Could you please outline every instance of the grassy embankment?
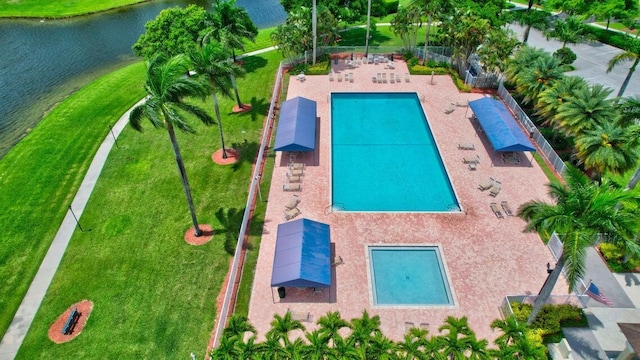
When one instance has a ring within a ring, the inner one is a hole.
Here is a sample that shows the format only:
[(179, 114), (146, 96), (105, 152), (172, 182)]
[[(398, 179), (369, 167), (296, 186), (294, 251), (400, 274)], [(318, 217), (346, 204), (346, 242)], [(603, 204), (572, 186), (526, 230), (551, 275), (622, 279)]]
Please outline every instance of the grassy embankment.
[[(83, 226), (92, 228), (91, 232), (75, 233), (52, 284), (20, 351), (18, 358), (73, 358), (177, 358), (193, 352), (201, 356), (210, 334), (215, 314), (215, 301), (228, 268), (229, 255), (224, 250), (225, 238), (235, 242), (246, 199), (252, 166), (257, 150), (274, 78), (274, 72), (280, 59), (279, 53), (272, 52), (264, 55), (246, 58), (247, 77), (238, 81), (243, 102), (253, 103), (253, 112), (240, 115), (230, 114), (233, 100), (225, 99), (221, 102), (226, 145), (241, 150), (241, 162), (235, 165), (219, 166), (212, 163), (209, 155), (220, 147), (217, 126), (196, 125), (197, 134), (178, 134), (179, 140), (192, 188), (199, 222), (211, 224), (215, 230), (214, 239), (206, 245), (195, 247), (186, 244), (183, 239), (184, 232), (191, 224), (167, 133), (147, 125), (145, 133), (138, 133), (127, 127), (118, 141), (121, 149), (113, 149), (81, 220)], [(94, 301), (94, 309), (83, 333), (72, 342), (57, 346), (47, 339), (47, 328), (69, 305), (83, 299)], [(259, 203), (252, 227), (259, 236), (265, 204)], [(140, 86), (124, 80), (120, 85), (130, 90)], [(193, 101), (211, 111), (211, 98), (204, 102)], [(138, 74), (132, 77), (139, 80), (143, 69), (136, 64)], [(263, 185), (263, 196), (267, 196), (268, 183)], [(87, 101), (100, 102), (101, 96)], [(270, 179), (270, 173), (265, 173), (264, 180)], [(272, 168), (272, 160), (265, 169)]]
[(83, 0), (70, 1), (70, 0), (55, 1), (45, 0), (22, 0), (18, 1), (10, 0), (0, 0), (0, 17), (25, 17), (48, 18), (61, 18), (75, 16), (104, 11), (147, 1), (149, 0), (105, 0), (101, 1)]

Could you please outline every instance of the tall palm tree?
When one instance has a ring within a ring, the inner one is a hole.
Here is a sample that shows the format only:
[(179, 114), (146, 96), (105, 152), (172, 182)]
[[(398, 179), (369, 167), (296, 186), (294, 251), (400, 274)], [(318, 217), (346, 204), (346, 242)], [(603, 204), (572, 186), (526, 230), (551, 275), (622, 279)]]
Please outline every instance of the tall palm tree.
[(260, 356), (259, 359), (270, 360), (281, 360), (287, 359), (285, 349), (281, 341), (281, 336), (270, 331), (265, 334), (265, 340), (257, 345)]
[(217, 95), (218, 91), (224, 95), (230, 97), (229, 85), (230, 76), (234, 75), (239, 76), (244, 74), (244, 70), (234, 63), (228, 63), (229, 54), (219, 42), (208, 42), (207, 44), (189, 53), (194, 69), (198, 76), (207, 80), (211, 90), (216, 117), (218, 124), (219, 132), (223, 154), (223, 158), (227, 158), (222, 127), (222, 122)]
[(417, 40), (417, 32), (422, 25), (420, 12), (416, 7), (410, 6), (412, 7), (400, 7), (394, 16), (391, 21), (391, 28), (394, 34), (403, 41), (403, 48), (407, 51), (413, 51), (416, 46)]
[(544, 56), (548, 56), (544, 49), (525, 46), (521, 46), (514, 54), (509, 63), (505, 72), (507, 80), (517, 85), (523, 82), (522, 77), (534, 61)]
[(239, 336), (240, 338), (244, 337), (245, 333), (248, 332), (252, 333), (254, 335), (256, 334), (256, 330), (254, 326), (248, 322), (248, 318), (244, 315), (234, 313), (227, 321), (226, 327), (223, 331), (223, 336)]
[(629, 36), (628, 41), (631, 43), (627, 50), (621, 53), (617, 54), (610, 60), (608, 64), (607, 73), (611, 72), (615, 67), (624, 62), (628, 61), (632, 61), (632, 64), (625, 79), (622, 84), (617, 95), (618, 97), (622, 97), (635, 71), (637, 66), (640, 61), (640, 40), (636, 38), (637, 39), (631, 39)]
[(559, 39), (562, 43), (562, 48), (565, 48), (568, 43), (575, 44), (585, 41), (589, 38), (587, 25), (582, 22), (577, 16), (570, 16), (565, 20), (559, 19), (553, 24), (552, 29), (545, 32), (547, 39), (552, 38)]
[(554, 125), (566, 132), (566, 133), (577, 137), (586, 131), (594, 128), (596, 124), (603, 124), (609, 122), (615, 122), (617, 115), (614, 108), (614, 102), (608, 97), (612, 90), (600, 84), (596, 84), (588, 88), (579, 88), (574, 91), (571, 99), (558, 107), (557, 115), (554, 119)]
[(147, 97), (144, 103), (134, 108), (130, 113), (129, 122), (135, 130), (142, 131), (141, 120), (146, 117), (155, 128), (166, 128), (168, 132), (181, 178), (193, 224), (195, 236), (201, 236), (203, 231), (199, 228), (187, 175), (175, 132), (175, 128), (188, 133), (194, 133), (193, 129), (187, 122), (182, 113), (190, 113), (194, 115), (206, 125), (210, 125), (214, 121), (204, 110), (184, 102), (184, 97), (197, 96), (206, 96), (208, 87), (199, 80), (183, 76), (189, 70), (189, 63), (187, 57), (180, 55), (167, 59), (162, 55), (158, 55), (147, 62), (147, 75), (145, 86)]
[[(633, 243), (637, 229), (637, 209), (640, 204), (640, 196), (615, 187), (606, 179), (599, 185), (591, 180), (577, 169), (569, 167), (565, 176), (566, 184), (552, 183), (548, 184), (549, 194), (555, 201), (555, 205), (536, 200), (523, 204), (518, 210), (518, 216), (528, 222), (525, 231), (537, 231), (547, 235), (555, 232), (561, 235), (563, 242), (563, 251), (556, 263), (555, 267), (535, 301), (533, 309), (527, 323), (531, 324), (550, 295), (564, 267), (566, 267), (565, 275), (569, 284), (569, 291), (573, 291), (576, 283), (584, 275), (585, 267), (586, 248), (595, 244), (597, 240), (620, 243)], [(613, 210), (618, 203), (622, 204), (617, 212)], [(638, 245), (628, 247), (635, 250)]]
[(375, 334), (370, 343), (369, 348), (367, 352), (367, 359), (371, 359), (388, 360), (394, 358), (391, 356), (395, 355), (396, 344), (380, 332)]
[(371, 317), (365, 309), (361, 318), (355, 318), (351, 320), (351, 326), (352, 332), (346, 340), (357, 349), (366, 357), (369, 346), (372, 340), (377, 334), (381, 333), (380, 326), (380, 317), (377, 315)]
[(308, 343), (304, 350), (304, 354), (313, 360), (322, 360), (327, 358), (331, 353), (332, 355), (332, 350), (329, 345), (329, 335), (323, 332), (319, 329), (312, 331), (304, 333)]
[[(234, 63), (236, 60), (235, 49), (244, 50), (244, 39), (254, 42), (258, 33), (258, 29), (251, 19), (247, 11), (242, 7), (236, 6), (235, 0), (215, 0), (211, 12), (212, 17), (211, 21), (213, 26), (211, 30), (204, 38), (205, 40), (211, 35), (220, 42), (228, 45), (231, 49)], [(227, 38), (227, 43), (222, 40), (223, 36)]]
[(530, 31), (532, 27), (539, 30), (544, 31), (548, 29), (550, 25), (549, 18), (551, 17), (551, 13), (547, 11), (543, 10), (535, 10), (527, 9), (529, 10), (517, 11), (513, 11), (510, 13), (514, 15), (515, 21), (520, 25), (525, 27), (523, 34), (523, 38), (522, 43), (525, 44), (528, 42)]
[(594, 128), (586, 131), (576, 139), (575, 144), (577, 151), (576, 155), (580, 163), (584, 164), (585, 168), (595, 171), (598, 176), (602, 176), (605, 172), (610, 172), (614, 174), (621, 174), (635, 167), (640, 159), (640, 155), (638, 151), (638, 125), (632, 125), (623, 127), (616, 123), (604, 122), (606, 123), (596, 124)]
[(438, 16), (441, 12), (448, 8), (449, 6), (448, 0), (412, 0), (411, 6), (416, 7), (421, 10), (422, 14), (427, 17), (427, 23), (425, 41), (424, 50), (423, 65), (428, 59), (427, 53), (429, 44), (429, 40), (430, 32), (431, 27), (433, 18)]

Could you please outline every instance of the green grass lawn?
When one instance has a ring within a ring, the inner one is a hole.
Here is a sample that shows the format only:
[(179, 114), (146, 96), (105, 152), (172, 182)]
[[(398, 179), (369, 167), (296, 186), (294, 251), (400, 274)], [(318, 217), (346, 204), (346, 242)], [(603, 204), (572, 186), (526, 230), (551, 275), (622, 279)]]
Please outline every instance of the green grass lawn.
[(0, 203), (5, 206), (0, 215), (0, 226), (3, 232), (0, 248), (0, 306), (0, 333), (4, 334), (29, 286), (84, 176), (93, 155), (108, 132), (108, 125), (113, 124), (128, 108), (142, 97), (143, 65), (137, 64), (123, 69), (95, 81), (68, 98), (65, 102), (59, 105), (35, 127), (28, 136), (17, 144), (0, 162)]
[(100, 1), (86, 0), (62, 0), (58, 1), (44, 0), (0, 0), (0, 17), (43, 17), (50, 18), (75, 16), (103, 11), (146, 1), (147, 0), (104, 0)]
[[(241, 161), (235, 165), (219, 166), (211, 161), (210, 154), (220, 147), (217, 126), (196, 125), (197, 135), (177, 134), (187, 170), (200, 223), (211, 224), (215, 230), (214, 240), (200, 247), (188, 246), (182, 238), (191, 224), (188, 210), (166, 131), (146, 125), (142, 134), (127, 127), (118, 140), (121, 149), (113, 149), (81, 220), (83, 227), (92, 228), (90, 232), (75, 232), (58, 271), (19, 353), (18, 358), (185, 358), (191, 351), (202, 357), (212, 329), (215, 312), (215, 303), (231, 257), (224, 249), (225, 239), (236, 239), (245, 205), (253, 162), (258, 150), (263, 123), (268, 107), (275, 70), (281, 57), (276, 51), (244, 59), (248, 76), (238, 81), (242, 101), (253, 105), (252, 112), (241, 115), (229, 114), (234, 102), (228, 98), (221, 101), (226, 145), (241, 150)], [(94, 301), (94, 309), (83, 333), (72, 342), (56, 345), (47, 339), (47, 331), (51, 323), (71, 304), (84, 299)], [(253, 241), (260, 233), (265, 204), (259, 204), (253, 226)], [(211, 99), (193, 101), (212, 112)], [(111, 86), (133, 89), (128, 80)], [(262, 189), (267, 190), (270, 177), (265, 175)], [(100, 102), (99, 98), (86, 98), (86, 101)], [(142, 73), (143, 67), (135, 65), (136, 72)]]
[[(393, 34), (391, 26), (377, 26), (376, 31), (370, 32), (371, 38), (369, 42), (370, 46), (403, 46), (402, 40)], [(354, 28), (341, 32), (340, 35), (342, 38), (338, 46), (365, 46), (366, 28)], [(426, 28), (423, 27), (418, 30), (417, 39), (418, 44), (424, 45), (424, 40), (426, 36)], [(432, 27), (432, 33), (436, 31), (437, 27)]]

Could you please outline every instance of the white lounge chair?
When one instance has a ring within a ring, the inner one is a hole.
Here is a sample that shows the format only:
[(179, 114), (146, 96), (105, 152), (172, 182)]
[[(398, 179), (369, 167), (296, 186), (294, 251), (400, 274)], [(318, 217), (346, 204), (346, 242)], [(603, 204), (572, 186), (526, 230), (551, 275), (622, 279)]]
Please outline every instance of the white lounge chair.
[(405, 73), (405, 82), (410, 82), (410, 77), (409, 73)]
[(283, 184), (283, 191), (301, 191), (301, 184), (297, 183), (287, 183)]
[(501, 204), (502, 209), (503, 209), (505, 214), (508, 216), (514, 216), (514, 213), (511, 208), (507, 201), (502, 201)]
[(504, 218), (504, 216), (501, 211), (500, 206), (496, 203), (494, 202), (490, 204), (490, 207), (497, 218)]
[(463, 157), (463, 163), (467, 164), (470, 163), (479, 163), (479, 157), (480, 156), (476, 155), (473, 157)]
[(349, 82), (352, 83), (354, 82), (354, 76), (352, 72), (350, 73), (349, 74)]
[(300, 202), (298, 195), (293, 195), (291, 199), (285, 204), (285, 208), (288, 209), (292, 209), (297, 207), (297, 206)]
[(463, 150), (475, 150), (475, 148), (474, 144), (468, 143), (462, 143), (458, 144), (458, 149)]
[(295, 208), (289, 209), (284, 211), (283, 215), (283, 219), (284, 221), (288, 221), (296, 217), (301, 214), (301, 212), (297, 207), (293, 207)]
[(330, 72), (329, 75), (329, 81), (334, 81), (334, 79), (333, 72)]

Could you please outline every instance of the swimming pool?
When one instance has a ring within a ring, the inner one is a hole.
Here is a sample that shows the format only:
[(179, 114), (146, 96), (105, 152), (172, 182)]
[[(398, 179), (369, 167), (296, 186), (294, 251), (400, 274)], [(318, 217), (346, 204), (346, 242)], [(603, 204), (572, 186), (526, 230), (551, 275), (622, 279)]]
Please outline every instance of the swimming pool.
[(374, 305), (453, 305), (453, 299), (438, 246), (369, 246), (369, 258), (373, 301)]
[(335, 209), (350, 211), (390, 211), (407, 212), (430, 211), (435, 212), (460, 211), (460, 207), (449, 179), (427, 120), (416, 93), (333, 93), (331, 97), (332, 135), (332, 204)]

